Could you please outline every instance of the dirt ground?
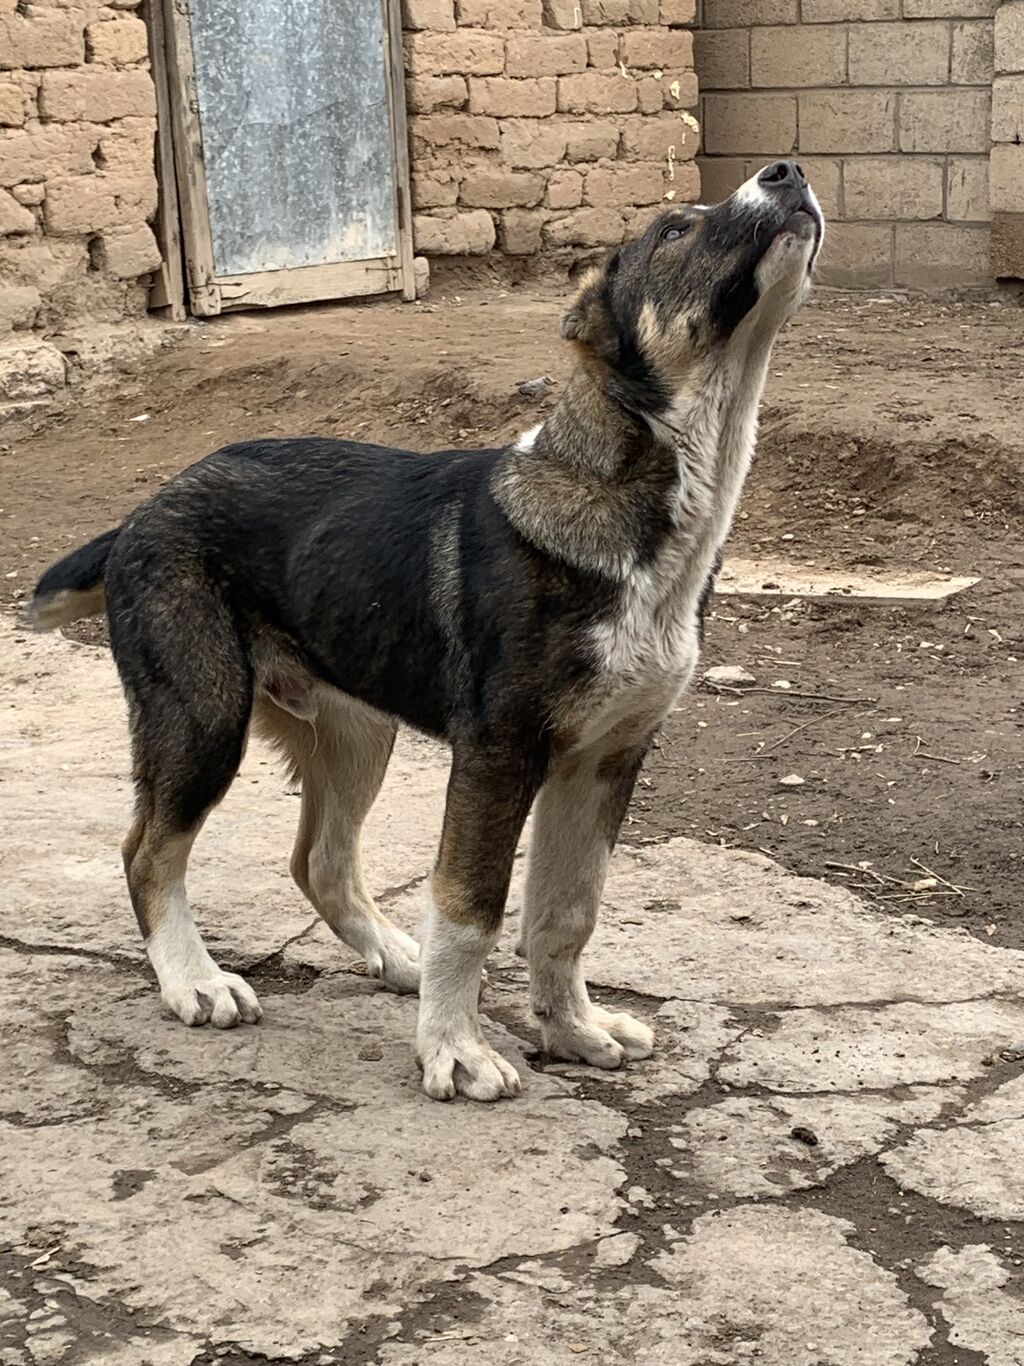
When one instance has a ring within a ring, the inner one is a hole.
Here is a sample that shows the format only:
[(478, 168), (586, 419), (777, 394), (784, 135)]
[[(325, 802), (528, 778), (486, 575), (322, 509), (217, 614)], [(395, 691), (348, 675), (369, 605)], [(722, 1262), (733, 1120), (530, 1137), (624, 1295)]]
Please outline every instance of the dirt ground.
[[(625, 837), (634, 843), (680, 833), (773, 855), (796, 871), (841, 881), (882, 905), (954, 921), (997, 944), (1024, 945), (1020, 899), (1022, 719), (1020, 689), (1024, 592), (1024, 355), (1020, 343), (1024, 313), (1013, 297), (937, 303), (896, 295), (821, 294), (785, 333), (776, 352), (763, 413), (759, 453), (729, 548), (736, 555), (783, 557), (798, 566), (873, 570), (909, 567), (981, 576), (979, 584), (941, 607), (910, 608), (718, 599), (709, 629), (704, 663), (744, 665), (762, 691), (693, 694), (670, 721), (638, 789)], [(532, 424), (556, 401), (569, 357), (557, 337), (559, 293), (480, 282), (462, 297), (448, 289), (415, 306), (386, 303), (229, 317), (189, 328), (186, 339), (75, 398), (57, 415), (27, 417), (0, 433), (0, 589), (11, 604), (27, 592), (37, 571), (63, 550), (114, 523), (182, 466), (230, 440), (266, 434), (324, 433), (404, 443), (415, 449), (495, 443)], [(515, 382), (547, 374), (557, 382), (539, 402), (519, 395)], [(806, 781), (788, 790), (777, 780), (793, 773)]]

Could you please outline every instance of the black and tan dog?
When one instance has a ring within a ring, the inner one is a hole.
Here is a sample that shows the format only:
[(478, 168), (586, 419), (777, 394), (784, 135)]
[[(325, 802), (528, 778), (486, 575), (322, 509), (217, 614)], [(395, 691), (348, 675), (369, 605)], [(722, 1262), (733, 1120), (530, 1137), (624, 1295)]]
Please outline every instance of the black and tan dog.
[[(223, 449), (184, 471), (117, 528), (51, 567), (36, 587), (34, 621), (46, 629), (104, 610), (130, 710), (138, 809), (123, 850), (129, 890), (165, 1004), (186, 1023), (225, 1027), (261, 1018), (255, 994), (239, 976), (221, 971), (200, 939), (185, 897), (186, 862), (198, 831), (237, 773), (250, 724), (283, 749), (302, 785), (301, 819), (291, 868), (299, 886), (336, 934), (365, 957), (369, 970), (399, 991), (421, 991), (417, 1051), (429, 1095), (492, 1100), (520, 1089), (516, 1071), (484, 1042), (477, 1015), (482, 966), (499, 933), (518, 836), (536, 799), (522, 938), (546, 1053), (610, 1068), (651, 1053), (654, 1036), (644, 1023), (590, 1003), (580, 956), (593, 929), (610, 854), (650, 738), (690, 678), (697, 657), (701, 611), (750, 461), (767, 362), (777, 331), (805, 298), (824, 229), (820, 209), (798, 165), (776, 162), (719, 205), (672, 208), (586, 281), (561, 325), (579, 360), (562, 400), (548, 421), (506, 449), (421, 454), (319, 438), (247, 442)], [(423, 949), (377, 911), (360, 874), (359, 830), (380, 787), (400, 721), (451, 743), (452, 765)]]

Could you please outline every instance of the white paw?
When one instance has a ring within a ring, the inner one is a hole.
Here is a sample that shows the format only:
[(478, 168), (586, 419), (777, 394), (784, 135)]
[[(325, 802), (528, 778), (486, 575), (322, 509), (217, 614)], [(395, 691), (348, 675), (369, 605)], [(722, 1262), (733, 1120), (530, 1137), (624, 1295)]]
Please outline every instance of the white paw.
[(262, 1018), (262, 1011), (255, 994), (243, 978), (238, 975), (217, 970), (193, 979), (163, 986), (161, 992), (162, 1001), (177, 1017), (190, 1026), (212, 1025), (218, 1028), (232, 1028), (240, 1023), (255, 1024)]
[(513, 1066), (481, 1040), (469, 1037), (458, 1040), (446, 1040), (430, 1044), (421, 1044), (418, 1049), (418, 1059), (423, 1072), (423, 1089), (434, 1100), (449, 1100), (459, 1093), (473, 1100), (489, 1102), (518, 1095), (521, 1089), (519, 1074)]
[(628, 1060), (638, 1060), (650, 1056), (654, 1048), (654, 1034), (650, 1028), (624, 1012), (610, 1012), (592, 1005), (585, 1016), (559, 1020), (541, 1019), (544, 1052), (555, 1058), (582, 1062), (606, 1069), (616, 1069)]
[(379, 946), (368, 951), (365, 958), (368, 975), (382, 981), (398, 994), (415, 994), (419, 992), (420, 978), (420, 949), (416, 941), (396, 927), (392, 926), (381, 934)]

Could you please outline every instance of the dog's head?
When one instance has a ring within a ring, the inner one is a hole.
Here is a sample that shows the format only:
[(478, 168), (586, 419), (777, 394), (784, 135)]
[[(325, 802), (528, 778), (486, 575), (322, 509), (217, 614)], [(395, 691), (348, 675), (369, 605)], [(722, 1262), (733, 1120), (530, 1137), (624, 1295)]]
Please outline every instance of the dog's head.
[(789, 160), (768, 165), (719, 205), (678, 206), (661, 215), (641, 236), (623, 246), (585, 280), (577, 299), (562, 320), (562, 335), (578, 344), (586, 365), (599, 368), (611, 391), (629, 408), (648, 413), (669, 402), (699, 362), (753, 327), (772, 335), (805, 299), (824, 232), (824, 218), (800, 166)]

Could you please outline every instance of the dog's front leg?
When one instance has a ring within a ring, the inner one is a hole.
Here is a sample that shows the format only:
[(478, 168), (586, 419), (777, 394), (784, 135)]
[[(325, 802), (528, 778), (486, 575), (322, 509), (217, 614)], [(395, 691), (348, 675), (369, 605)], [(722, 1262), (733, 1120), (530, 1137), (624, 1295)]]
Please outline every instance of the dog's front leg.
[(567, 755), (555, 766), (540, 794), (535, 812), (527, 878), (522, 949), (529, 962), (531, 1006), (540, 1023), (545, 1052), (556, 1058), (579, 1061), (605, 1068), (616, 1068), (626, 1060), (648, 1057), (655, 1041), (650, 1028), (626, 1013), (606, 1011), (590, 1002), (581, 956), (595, 925), (609, 860), (647, 745), (647, 741), (617, 753)]
[(417, 1049), (426, 1093), (442, 1101), (460, 1093), (474, 1100), (492, 1101), (519, 1093), (520, 1083), (517, 1070), (484, 1041), (479, 1022), (478, 1003), (483, 963), (499, 936), (516, 846), (536, 788), (528, 756), (494, 753), (463, 745), (455, 745), (440, 850), (431, 881), (431, 898), (421, 952), (421, 978)]

